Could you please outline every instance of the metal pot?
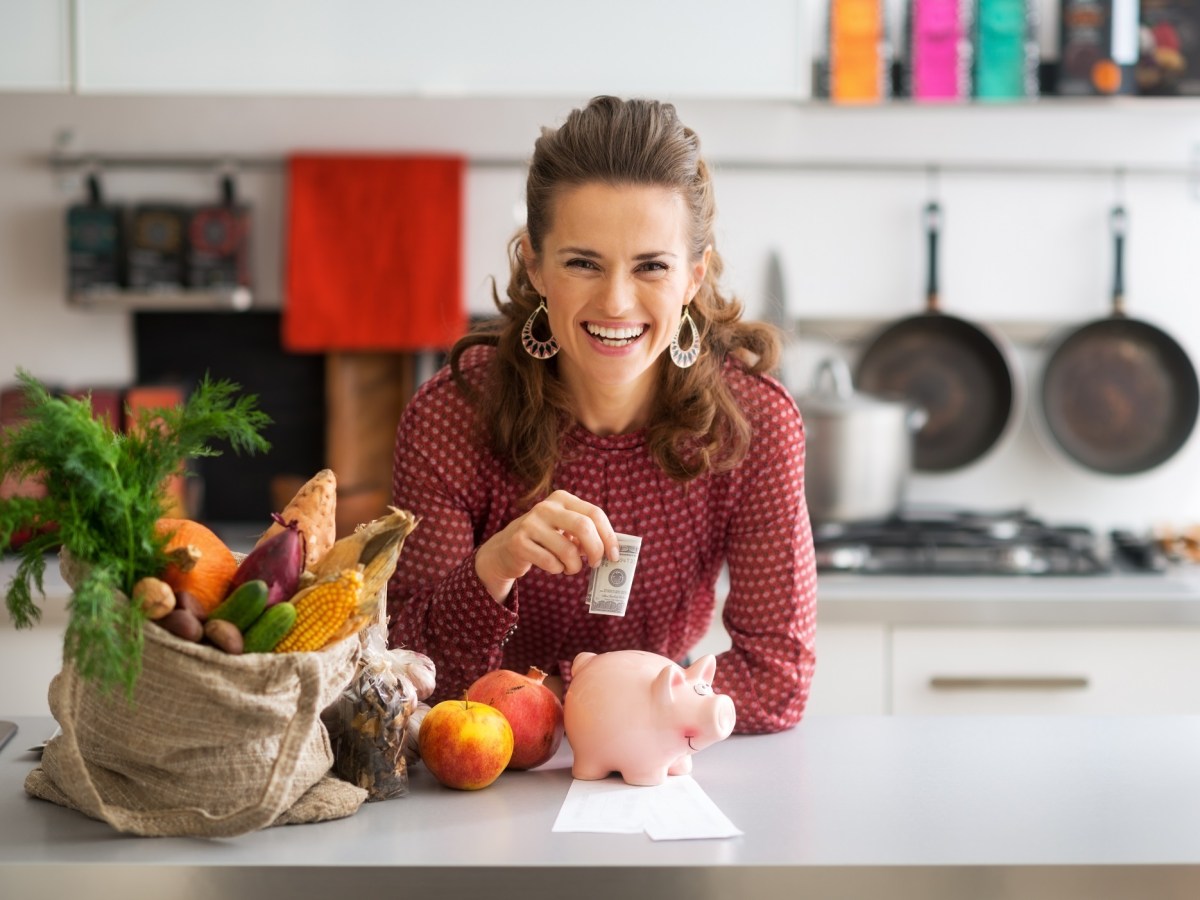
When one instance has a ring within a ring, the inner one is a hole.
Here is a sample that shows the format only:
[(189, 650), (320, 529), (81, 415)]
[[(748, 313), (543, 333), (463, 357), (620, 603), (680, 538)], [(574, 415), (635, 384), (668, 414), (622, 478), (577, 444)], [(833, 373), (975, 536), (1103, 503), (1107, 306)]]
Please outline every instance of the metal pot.
[(811, 393), (798, 398), (806, 429), (805, 489), (810, 518), (816, 523), (884, 518), (896, 512), (902, 503), (913, 461), (914, 435), (926, 422), (926, 413), (904, 402), (887, 400), (854, 391), (849, 369), (841, 358), (833, 357), (821, 361), (815, 374)]

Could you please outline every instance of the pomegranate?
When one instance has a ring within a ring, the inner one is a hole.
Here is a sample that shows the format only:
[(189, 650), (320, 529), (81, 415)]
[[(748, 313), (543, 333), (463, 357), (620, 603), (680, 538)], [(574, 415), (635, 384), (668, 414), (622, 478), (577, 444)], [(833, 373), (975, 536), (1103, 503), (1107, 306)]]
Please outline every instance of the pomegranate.
[(467, 699), (486, 704), (501, 711), (511, 726), (514, 737), (514, 749), (508, 765), (509, 769), (532, 769), (545, 763), (558, 751), (563, 735), (563, 707), (556, 695), (543, 682), (547, 674), (536, 667), (531, 667), (525, 675), (509, 670), (494, 670), (480, 677), (468, 688)]

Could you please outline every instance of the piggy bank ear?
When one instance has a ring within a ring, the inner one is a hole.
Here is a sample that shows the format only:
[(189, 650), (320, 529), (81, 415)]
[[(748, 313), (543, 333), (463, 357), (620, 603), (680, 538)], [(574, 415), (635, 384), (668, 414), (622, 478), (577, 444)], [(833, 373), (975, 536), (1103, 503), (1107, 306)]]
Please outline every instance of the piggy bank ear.
[(715, 675), (716, 667), (716, 662), (715, 655), (709, 654), (700, 658), (688, 668), (686, 673), (688, 681), (695, 682), (711, 683)]
[(656, 703), (664, 707), (672, 705), (674, 701), (675, 692), (683, 687), (686, 682), (684, 671), (677, 665), (671, 664), (664, 667), (656, 678), (652, 687), (653, 697)]

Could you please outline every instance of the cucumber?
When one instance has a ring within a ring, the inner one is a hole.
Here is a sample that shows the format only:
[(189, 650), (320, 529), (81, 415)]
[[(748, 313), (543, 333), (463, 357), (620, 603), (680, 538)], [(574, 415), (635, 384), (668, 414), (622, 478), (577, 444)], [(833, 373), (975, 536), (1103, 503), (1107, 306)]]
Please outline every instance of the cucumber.
[(269, 590), (265, 580), (258, 579), (246, 582), (237, 588), (209, 614), (209, 619), (226, 620), (235, 625), (239, 631), (245, 632), (263, 613), (267, 605)]
[(297, 611), (292, 603), (285, 601), (269, 607), (246, 631), (244, 637), (244, 652), (270, 652), (291, 630), (297, 618)]

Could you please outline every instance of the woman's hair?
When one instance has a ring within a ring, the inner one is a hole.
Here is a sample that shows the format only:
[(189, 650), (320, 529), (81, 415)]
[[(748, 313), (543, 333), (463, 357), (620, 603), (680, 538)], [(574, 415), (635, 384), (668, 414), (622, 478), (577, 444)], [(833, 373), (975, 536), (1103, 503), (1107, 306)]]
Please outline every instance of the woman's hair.
[[(549, 492), (563, 433), (575, 423), (571, 402), (558, 375), (556, 360), (537, 361), (524, 350), (519, 332), (542, 300), (529, 279), (520, 243), (525, 232), (535, 255), (540, 253), (559, 191), (587, 184), (658, 186), (675, 191), (686, 201), (691, 262), (699, 261), (707, 247), (713, 247), (704, 281), (689, 306), (703, 349), (694, 365), (684, 370), (674, 365), (664, 352), (658, 363), (660, 386), (646, 431), (649, 450), (664, 472), (683, 483), (707, 472), (732, 469), (744, 458), (751, 438), (749, 425), (720, 373), (725, 360), (732, 353), (754, 373), (773, 370), (779, 355), (779, 335), (770, 325), (741, 321), (742, 305), (719, 291), (723, 263), (714, 246), (715, 205), (712, 182), (695, 133), (679, 121), (673, 104), (600, 96), (572, 112), (558, 129), (543, 128), (534, 148), (526, 185), (527, 226), (509, 242), (510, 278), (505, 303), (492, 291), (501, 319), (498, 325), (466, 335), (454, 345), (449, 359), (457, 383), (476, 403), (483, 427), (494, 450), (528, 486), (527, 501)], [(465, 350), (483, 343), (497, 348), (483, 403), (461, 375), (460, 360)]]

